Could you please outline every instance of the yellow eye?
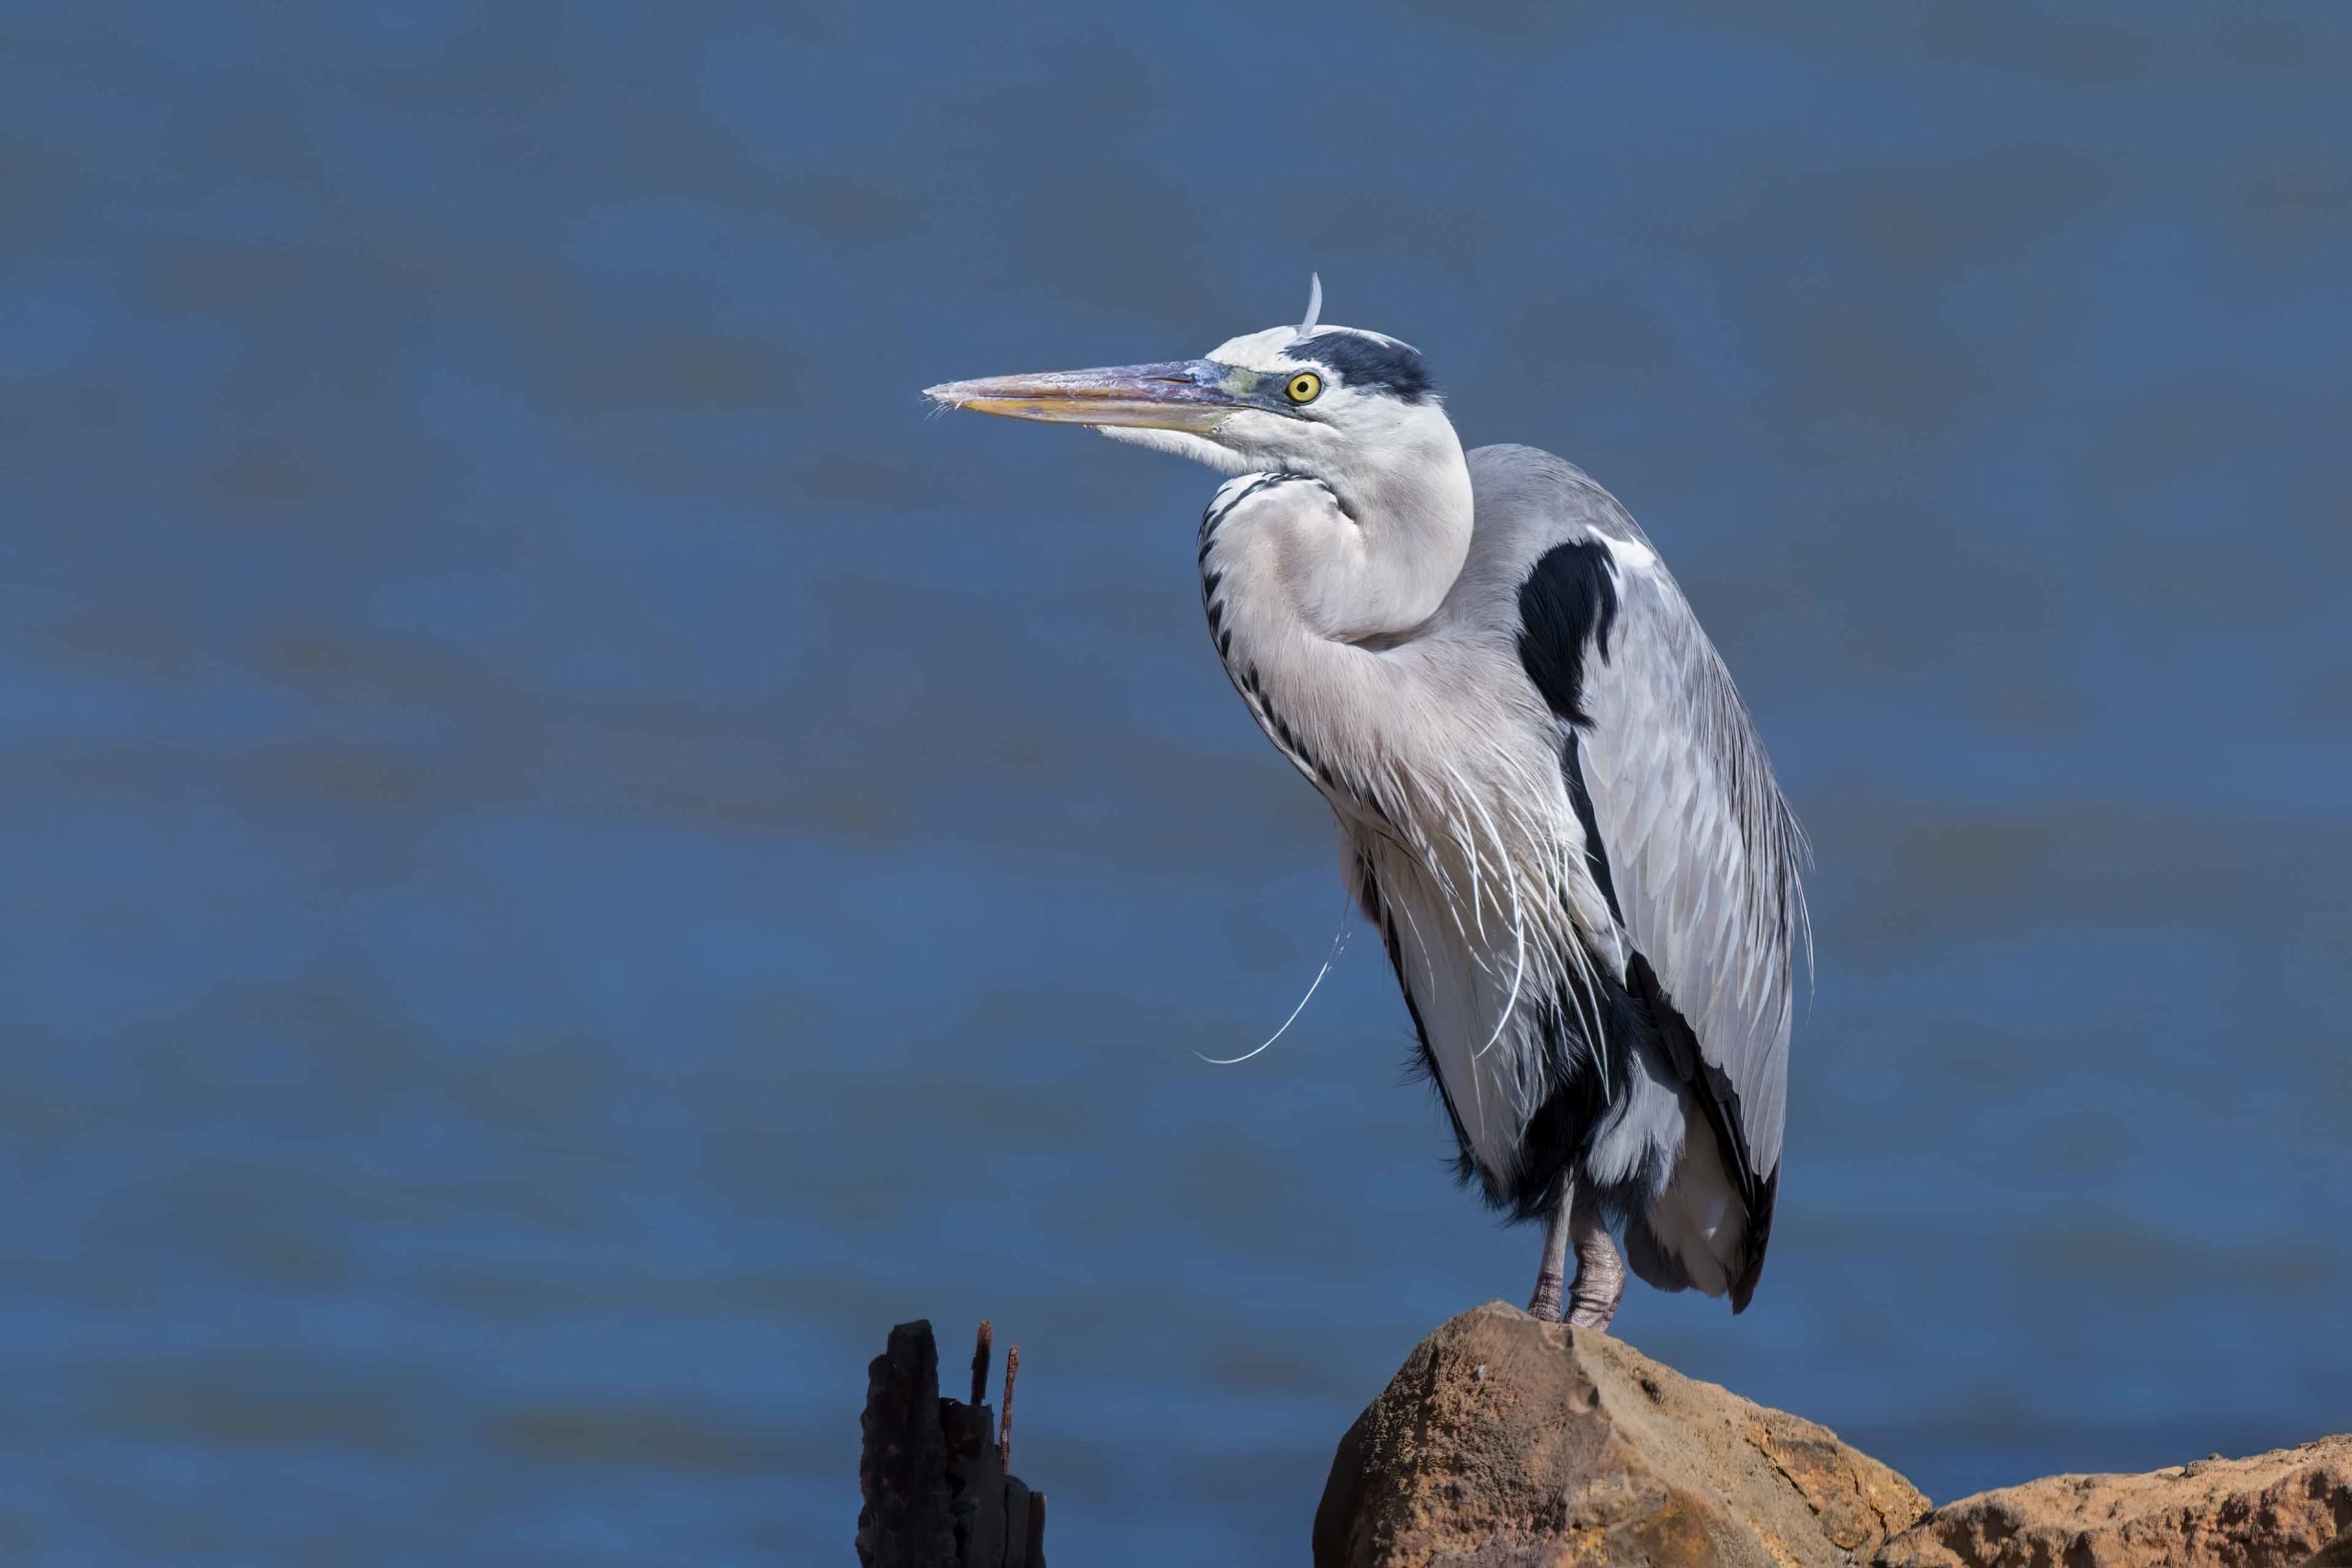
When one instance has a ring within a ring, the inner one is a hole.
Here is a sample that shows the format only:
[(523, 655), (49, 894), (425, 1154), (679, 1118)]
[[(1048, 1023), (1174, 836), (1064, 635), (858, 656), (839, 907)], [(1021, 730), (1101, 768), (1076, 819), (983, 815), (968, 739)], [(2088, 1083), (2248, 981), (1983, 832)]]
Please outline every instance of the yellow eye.
[(1302, 372), (1290, 378), (1285, 387), (1285, 394), (1294, 403), (1304, 404), (1314, 400), (1322, 389), (1322, 384), (1318, 376), (1310, 372)]

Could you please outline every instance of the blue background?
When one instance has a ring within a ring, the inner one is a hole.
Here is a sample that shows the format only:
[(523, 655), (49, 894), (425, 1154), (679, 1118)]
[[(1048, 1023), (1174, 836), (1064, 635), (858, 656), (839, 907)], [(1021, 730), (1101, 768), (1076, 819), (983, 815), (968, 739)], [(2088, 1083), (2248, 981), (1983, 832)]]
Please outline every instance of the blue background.
[(1410, 1035), (1375, 943), (1360, 937), (1290, 1035), (1247, 1067), (1210, 1068), (1278, 1023), (1320, 961), (1340, 901), (1329, 818), (1233, 700), (1199, 622), (1193, 536), (1213, 475), (1072, 432), (924, 414), (915, 389), (950, 377), (1182, 356), (1295, 315), (1317, 267), (1328, 315), (1422, 344), (1469, 442), (1532, 441), (1585, 465), (1645, 521), (1729, 658), (1817, 848), (1818, 987), (1799, 1027), (1780, 1224), (1752, 1312), (1634, 1290), (1621, 1332), (1679, 1367), (1828, 1423), (1944, 1498), (2056, 1469), (2142, 1468), (2352, 1426), (2352, 11), (2334, 4), (1555, 6), (1529, 1), (1156, 7), (15, 5), (0, 17), (0, 1551), (53, 1562), (847, 1562), (864, 1366), (894, 1320), (932, 1316), (954, 1362), (983, 1314), (1024, 1351), (1017, 1466), (1053, 1496), (1056, 1562), (1295, 1563), (1333, 1443), (1419, 1337), (1455, 1310), (1527, 1291), (1534, 1246), (1447, 1185), (1441, 1115), (1400, 1074)]

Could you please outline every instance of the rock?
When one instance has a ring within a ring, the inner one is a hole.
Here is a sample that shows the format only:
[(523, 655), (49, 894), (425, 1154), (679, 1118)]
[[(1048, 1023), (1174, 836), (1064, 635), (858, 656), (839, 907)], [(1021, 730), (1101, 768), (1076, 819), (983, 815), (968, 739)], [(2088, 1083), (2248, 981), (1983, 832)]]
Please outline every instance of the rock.
[(1849, 1568), (1926, 1513), (1928, 1501), (1903, 1478), (1809, 1421), (1762, 1407), (1653, 1361), (1620, 1339), (1540, 1322), (1499, 1302), (1455, 1317), (1422, 1342), (1341, 1441), (1314, 1525), (1315, 1568), (1590, 1568), (1640, 1563), (1660, 1568)]
[(2300, 1568), (2352, 1568), (2352, 1533), (2347, 1533), (2301, 1564)]
[(2238, 1461), (2211, 1459), (2142, 1475), (2060, 1475), (1978, 1495), (1935, 1510), (1885, 1547), (1877, 1559), (1880, 1568), (2301, 1568), (2309, 1563), (2352, 1562), (2341, 1538), (2352, 1529), (2352, 1436), (2341, 1436)]

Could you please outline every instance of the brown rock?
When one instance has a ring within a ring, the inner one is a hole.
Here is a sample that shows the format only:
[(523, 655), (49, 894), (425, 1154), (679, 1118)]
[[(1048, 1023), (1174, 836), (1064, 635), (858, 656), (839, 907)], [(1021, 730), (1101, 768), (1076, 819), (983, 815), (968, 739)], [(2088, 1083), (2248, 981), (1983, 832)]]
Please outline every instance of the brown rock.
[(1680, 1375), (1611, 1337), (1570, 1331), (1496, 1302), (1453, 1319), (1422, 1342), (1342, 1440), (1314, 1525), (1315, 1568), (1604, 1568), (1620, 1563), (1668, 1568), (1848, 1568), (1926, 1512), (1928, 1501), (1894, 1472), (1842, 1444), (1826, 1429)]
[(2346, 1534), (2305, 1562), (2300, 1568), (2352, 1568), (2352, 1534)]
[(2339, 1436), (2298, 1448), (2237, 1460), (2213, 1459), (2142, 1475), (2058, 1475), (1965, 1498), (1932, 1512), (1879, 1553), (1879, 1568), (2298, 1568), (2333, 1549), (2352, 1528), (2352, 1436)]

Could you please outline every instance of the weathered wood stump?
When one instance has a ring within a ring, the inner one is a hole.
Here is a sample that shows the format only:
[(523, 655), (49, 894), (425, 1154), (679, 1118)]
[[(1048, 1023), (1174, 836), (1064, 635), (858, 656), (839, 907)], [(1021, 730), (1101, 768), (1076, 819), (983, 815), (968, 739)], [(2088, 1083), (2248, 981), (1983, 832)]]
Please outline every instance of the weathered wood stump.
[(987, 1386), (991, 1325), (983, 1322), (972, 1368), (972, 1399), (967, 1403), (939, 1396), (937, 1351), (931, 1325), (920, 1320), (893, 1327), (884, 1354), (870, 1362), (860, 1465), (862, 1506), (855, 1543), (861, 1568), (1044, 1568), (1045, 1494), (1034, 1492), (1006, 1471), (1017, 1348), (1008, 1353), (1001, 1428), (982, 1399)]

